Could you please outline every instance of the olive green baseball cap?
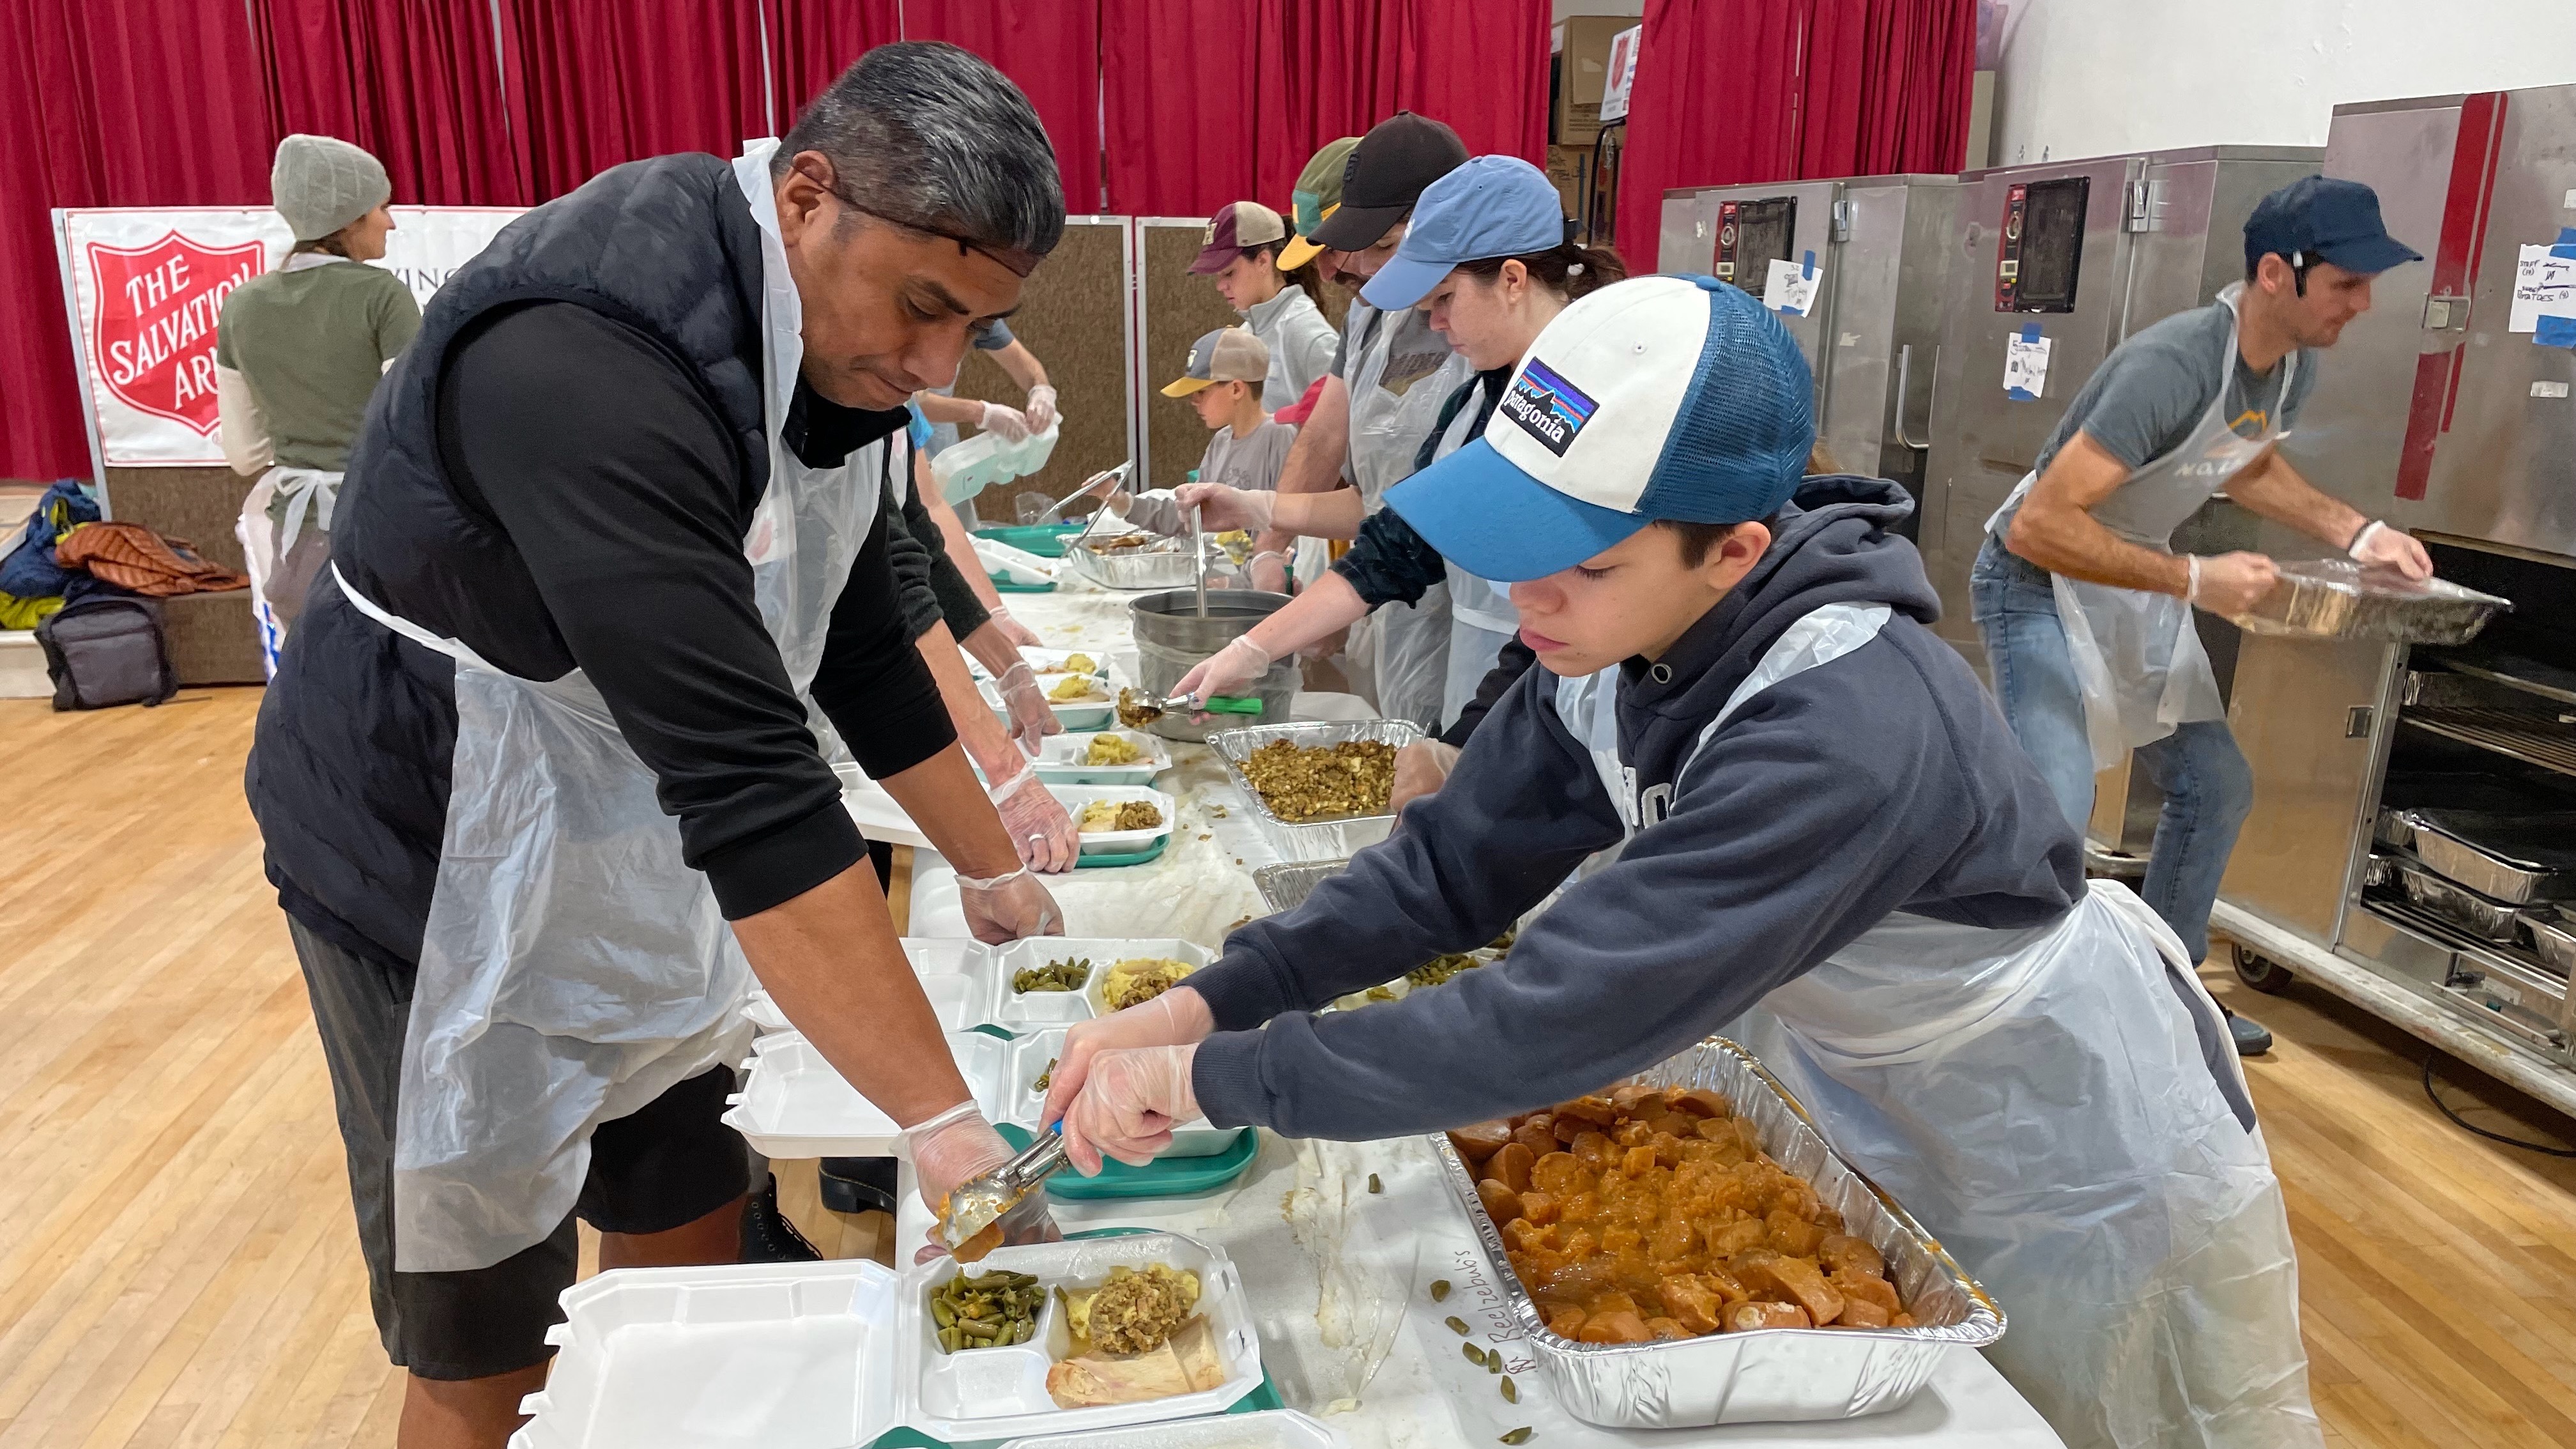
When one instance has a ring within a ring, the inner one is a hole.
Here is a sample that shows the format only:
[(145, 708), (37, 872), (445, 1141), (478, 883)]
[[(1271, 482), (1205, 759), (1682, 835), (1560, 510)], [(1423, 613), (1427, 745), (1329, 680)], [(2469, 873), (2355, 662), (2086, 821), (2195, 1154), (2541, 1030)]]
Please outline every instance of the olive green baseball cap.
[(1293, 194), (1292, 221), (1294, 235), (1278, 255), (1277, 264), (1281, 271), (1293, 271), (1309, 262), (1324, 249), (1308, 240), (1322, 221), (1339, 207), (1349, 155), (1358, 145), (1361, 137), (1351, 136), (1332, 141), (1315, 153), (1298, 176)]

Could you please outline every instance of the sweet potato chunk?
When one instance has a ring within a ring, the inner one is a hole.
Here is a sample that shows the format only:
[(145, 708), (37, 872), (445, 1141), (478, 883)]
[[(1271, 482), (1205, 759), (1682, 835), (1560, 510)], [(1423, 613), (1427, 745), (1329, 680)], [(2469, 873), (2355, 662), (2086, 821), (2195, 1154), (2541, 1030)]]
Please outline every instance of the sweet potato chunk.
[(1719, 1117), (1704, 1117), (1699, 1120), (1695, 1130), (1699, 1137), (1712, 1142), (1733, 1143), (1737, 1141), (1732, 1120)]
[(1650, 1339), (1656, 1341), (1672, 1341), (1694, 1336), (1683, 1324), (1669, 1317), (1658, 1316), (1645, 1319), (1645, 1326)]
[(1833, 1322), (1843, 1310), (1845, 1300), (1841, 1294), (1829, 1285), (1823, 1273), (1808, 1258), (1783, 1256), (1768, 1265), (1773, 1276), (1789, 1294), (1789, 1299), (1804, 1308), (1812, 1321), (1820, 1324)]
[(1609, 1099), (1616, 1111), (1624, 1115), (1637, 1116), (1645, 1115), (1643, 1108), (1650, 1099), (1660, 1100), (1662, 1096), (1661, 1090), (1641, 1083), (1630, 1083), (1620, 1086), (1609, 1093)]
[(1476, 1123), (1450, 1131), (1447, 1135), (1450, 1143), (1472, 1171), (1480, 1169), (1492, 1154), (1511, 1139), (1512, 1130), (1508, 1123), (1497, 1120)]
[(1553, 1250), (1559, 1245), (1554, 1225), (1537, 1225), (1523, 1217), (1504, 1220), (1501, 1229), (1508, 1250), (1518, 1253), (1529, 1254), (1544, 1250)]
[(1814, 1326), (1804, 1309), (1794, 1304), (1758, 1300), (1736, 1305), (1727, 1312), (1726, 1326), (1728, 1330), (1740, 1332), (1769, 1328), (1804, 1328)]
[(1672, 1105), (1678, 1111), (1706, 1118), (1728, 1118), (1733, 1115), (1731, 1104), (1725, 1096), (1711, 1089), (1699, 1088), (1685, 1091), (1673, 1098)]
[(1656, 1166), (1656, 1152), (1650, 1144), (1625, 1148), (1621, 1160), (1621, 1171), (1630, 1178), (1642, 1177)]
[(1520, 1194), (1499, 1181), (1487, 1179), (1477, 1183), (1477, 1192), (1488, 1217), (1499, 1226), (1524, 1217), (1523, 1202)]
[(1559, 1150), (1541, 1156), (1534, 1163), (1530, 1173), (1533, 1188), (1561, 1199), (1590, 1185), (1583, 1166), (1571, 1153)]
[(1863, 1328), (1884, 1328), (1890, 1326), (1893, 1314), (1881, 1306), (1863, 1299), (1852, 1298), (1844, 1300), (1841, 1311), (1835, 1322), (1838, 1326)]
[(1874, 1304), (1892, 1315), (1902, 1310), (1896, 1289), (1881, 1277), (1848, 1269), (1839, 1269), (1828, 1275), (1828, 1283), (1848, 1301), (1864, 1301)]
[(1778, 1209), (1769, 1214), (1765, 1221), (1768, 1232), (1768, 1245), (1781, 1254), (1794, 1257), (1807, 1257), (1816, 1252), (1825, 1235), (1821, 1228), (1785, 1209)]
[(1571, 1339), (1576, 1338), (1587, 1316), (1580, 1308), (1565, 1306), (1549, 1309), (1546, 1315), (1546, 1323), (1549, 1331), (1561, 1337)]
[(1651, 1336), (1641, 1315), (1631, 1309), (1592, 1313), (1582, 1322), (1576, 1335), (1580, 1342), (1607, 1344), (1647, 1342)]
[(1697, 1248), (1699, 1235), (1695, 1227), (1686, 1219), (1667, 1218), (1655, 1226), (1649, 1234), (1646, 1246), (1650, 1257), (1658, 1263), (1666, 1263), (1688, 1256)]
[(1725, 1305), (1725, 1299), (1705, 1281), (1695, 1276), (1667, 1276), (1659, 1286), (1659, 1295), (1666, 1314), (1696, 1335), (1717, 1332)]
[(1845, 1234), (1831, 1234), (1823, 1239), (1815, 1253), (1821, 1265), (1829, 1270), (1851, 1270), (1878, 1277), (1886, 1275), (1884, 1258), (1877, 1248), (1865, 1240)]
[(1517, 1195), (1531, 1186), (1530, 1172), (1536, 1158), (1528, 1147), (1516, 1141), (1501, 1147), (1488, 1162), (1483, 1173), (1484, 1180), (1498, 1181)]
[[(1513, 1140), (1522, 1144), (1537, 1157), (1560, 1149), (1562, 1141), (1552, 1130), (1552, 1118), (1540, 1113), (1539, 1117), (1515, 1130)], [(1580, 1130), (1582, 1124), (1576, 1123), (1576, 1130)]]
[(1559, 1104), (1553, 1109), (1557, 1120), (1562, 1121), (1570, 1117), (1590, 1123), (1594, 1127), (1607, 1128), (1618, 1120), (1620, 1114), (1608, 1098), (1588, 1095)]
[[(1535, 1225), (1544, 1225), (1558, 1221), (1559, 1205), (1557, 1199), (1545, 1192), (1537, 1189), (1534, 1185), (1532, 1190), (1519, 1195), (1520, 1205), (1520, 1216)], [(1536, 1175), (1534, 1170), (1533, 1174), (1534, 1184)]]
[(1618, 1149), (1606, 1135), (1586, 1129), (1574, 1138), (1569, 1149), (1580, 1162), (1596, 1170), (1601, 1170), (1616, 1160)]
[(1768, 1228), (1761, 1220), (1748, 1218), (1728, 1223), (1706, 1235), (1711, 1255), (1729, 1257), (1766, 1244), (1768, 1236)]

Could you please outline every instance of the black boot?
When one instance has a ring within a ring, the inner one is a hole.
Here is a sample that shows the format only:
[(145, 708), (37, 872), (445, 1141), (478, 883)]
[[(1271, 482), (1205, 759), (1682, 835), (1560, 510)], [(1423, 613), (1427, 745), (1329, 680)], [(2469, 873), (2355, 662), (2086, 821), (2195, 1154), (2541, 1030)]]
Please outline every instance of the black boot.
[(2240, 1057), (2254, 1057), (2268, 1052), (2273, 1044), (2273, 1035), (2269, 1030), (2250, 1019), (2240, 1016), (2222, 1005), (2222, 1012), (2225, 1017), (2235, 1049)]
[(873, 1210), (895, 1213), (898, 1163), (893, 1157), (842, 1157), (822, 1159), (819, 1164), (820, 1197), (824, 1206), (834, 1212), (855, 1213)]
[(819, 1261), (824, 1255), (803, 1236), (779, 1208), (776, 1176), (770, 1173), (746, 1201), (741, 1228), (741, 1261), (748, 1263), (782, 1263)]

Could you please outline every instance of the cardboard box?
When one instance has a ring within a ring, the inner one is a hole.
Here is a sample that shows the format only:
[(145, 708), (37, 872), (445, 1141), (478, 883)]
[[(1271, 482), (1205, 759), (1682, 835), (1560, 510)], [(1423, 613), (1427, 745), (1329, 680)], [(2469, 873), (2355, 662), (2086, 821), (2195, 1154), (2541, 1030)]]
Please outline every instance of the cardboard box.
[(1546, 173), (1559, 192), (1567, 216), (1579, 218), (1583, 216), (1586, 197), (1588, 172), (1593, 152), (1590, 146), (1550, 146), (1547, 152)]
[(1553, 142), (1562, 146), (1588, 146), (1596, 139), (1600, 126), (1600, 104), (1607, 81), (1612, 38), (1639, 23), (1635, 16), (1571, 16), (1557, 24), (1552, 86), (1554, 102)]

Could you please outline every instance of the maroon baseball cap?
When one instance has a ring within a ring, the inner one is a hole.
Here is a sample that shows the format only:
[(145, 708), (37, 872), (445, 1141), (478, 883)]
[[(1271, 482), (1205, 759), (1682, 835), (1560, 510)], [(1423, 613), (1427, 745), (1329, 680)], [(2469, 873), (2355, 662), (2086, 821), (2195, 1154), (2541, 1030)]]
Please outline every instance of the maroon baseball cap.
[(1290, 232), (1280, 213), (1254, 200), (1231, 203), (1217, 212), (1206, 229), (1203, 248), (1188, 270), (1195, 275), (1210, 275), (1221, 271), (1247, 248), (1286, 241)]

